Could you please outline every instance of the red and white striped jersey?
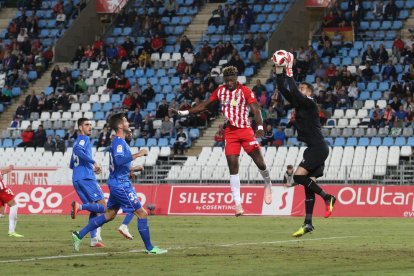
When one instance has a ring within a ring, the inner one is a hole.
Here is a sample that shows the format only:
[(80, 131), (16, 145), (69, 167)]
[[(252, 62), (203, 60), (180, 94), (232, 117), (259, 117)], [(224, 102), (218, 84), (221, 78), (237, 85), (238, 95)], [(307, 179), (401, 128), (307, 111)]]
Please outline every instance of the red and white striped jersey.
[(221, 107), (223, 115), (224, 115), (229, 123), (234, 126), (240, 128), (250, 128), (250, 123), (248, 118), (250, 110), (250, 104), (257, 101), (254, 94), (248, 87), (238, 83), (238, 87), (234, 90), (228, 90), (224, 84), (220, 86), (211, 94), (210, 100), (215, 101), (219, 100), (221, 103)]
[(0, 178), (0, 191), (6, 189), (7, 189), (7, 185), (4, 183), (2, 178)]

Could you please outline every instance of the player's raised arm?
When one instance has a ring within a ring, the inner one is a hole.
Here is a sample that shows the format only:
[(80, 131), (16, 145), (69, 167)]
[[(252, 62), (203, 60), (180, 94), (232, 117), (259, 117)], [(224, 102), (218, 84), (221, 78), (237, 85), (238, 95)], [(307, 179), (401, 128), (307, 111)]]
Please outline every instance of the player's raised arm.
[(216, 100), (213, 100), (210, 98), (193, 107), (188, 110), (181, 111), (179, 110), (171, 109), (173, 112), (181, 116), (186, 116), (190, 114), (199, 113), (205, 111), (209, 105), (213, 103)]
[(291, 104), (295, 106), (296, 103), (289, 91), (285, 86), (285, 77), (283, 74), (283, 67), (281, 73), (278, 73), (279, 68), (276, 67), (275, 70), (277, 72), (276, 75), (276, 83), (279, 90), (286, 100), (290, 102)]
[(12, 165), (7, 166), (9, 167), (1, 168), (0, 171), (0, 175), (2, 175), (10, 173), (14, 168), (14, 166)]

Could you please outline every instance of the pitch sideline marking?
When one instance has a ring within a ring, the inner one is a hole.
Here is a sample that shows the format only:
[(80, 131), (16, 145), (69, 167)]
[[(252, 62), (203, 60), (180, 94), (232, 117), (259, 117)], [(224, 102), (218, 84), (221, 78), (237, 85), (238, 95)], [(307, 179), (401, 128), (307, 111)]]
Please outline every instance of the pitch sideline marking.
[[(336, 237), (316, 238), (306, 239), (284, 240), (257, 242), (240, 243), (220, 244), (216, 244), (201, 246), (182, 247), (166, 248), (169, 250), (179, 250), (198, 249), (208, 247), (231, 247), (251, 245), (279, 244), (288, 243), (298, 243), (308, 241), (316, 241), (331, 240), (340, 239), (355, 238), (360, 236), (340, 236)], [(95, 256), (104, 256), (120, 254), (139, 253), (143, 253), (145, 250), (129, 250), (131, 251), (108, 252), (76, 254), (68, 255), (61, 255), (38, 257), (34, 257), (25, 259), (5, 260), (0, 261), (0, 263), (14, 263), (36, 261), (47, 260), (62, 259), (82, 257)]]

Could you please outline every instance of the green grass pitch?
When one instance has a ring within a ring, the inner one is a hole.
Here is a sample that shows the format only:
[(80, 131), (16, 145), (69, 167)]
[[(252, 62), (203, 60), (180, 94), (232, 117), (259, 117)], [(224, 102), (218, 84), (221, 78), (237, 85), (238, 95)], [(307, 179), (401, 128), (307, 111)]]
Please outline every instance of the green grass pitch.
[(168, 255), (150, 256), (143, 253), (143, 245), (137, 231), (135, 220), (130, 225), (130, 231), (135, 237), (133, 241), (126, 240), (116, 230), (124, 217), (119, 217), (104, 226), (102, 233), (106, 248), (89, 248), (89, 237), (84, 238), (80, 253), (73, 252), (71, 241), (70, 230), (78, 229), (86, 223), (87, 216), (79, 216), (75, 221), (66, 216), (38, 215), (26, 216), (21, 215), (16, 229), (26, 237), (22, 239), (12, 239), (7, 236), (8, 217), (0, 219), (0, 275), (169, 275), (384, 275), (414, 275), (414, 254), (413, 221), (409, 219), (347, 218), (314, 219), (315, 232), (298, 239), (292, 238), (291, 234), (302, 224), (302, 218), (254, 217), (201, 217), (157, 216), (149, 217), (153, 244), (170, 249)]

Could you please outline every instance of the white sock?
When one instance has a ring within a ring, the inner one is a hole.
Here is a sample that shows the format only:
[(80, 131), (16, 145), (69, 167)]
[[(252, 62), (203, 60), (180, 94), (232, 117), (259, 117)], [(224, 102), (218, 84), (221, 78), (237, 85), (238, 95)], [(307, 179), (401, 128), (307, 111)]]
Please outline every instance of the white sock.
[(270, 178), (270, 174), (268, 169), (266, 167), (266, 169), (262, 171), (262, 170), (259, 169), (259, 171), (263, 178), (267, 187), (269, 185), (271, 186), (272, 184)]
[(235, 174), (237, 175), (230, 175), (230, 181), (231, 189), (234, 201), (236, 205), (240, 205), (241, 204), (240, 189), (240, 181), (239, 174)]
[(17, 215), (18, 209), (17, 205), (13, 205), (15, 206), (9, 208), (9, 233), (14, 233), (15, 231), (16, 226), (17, 222)]

